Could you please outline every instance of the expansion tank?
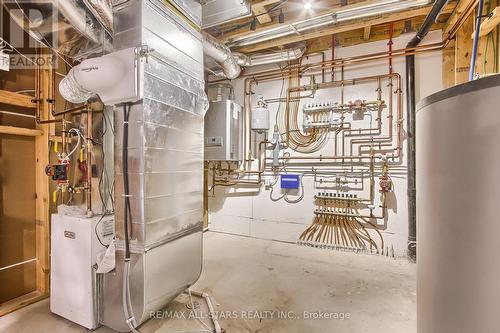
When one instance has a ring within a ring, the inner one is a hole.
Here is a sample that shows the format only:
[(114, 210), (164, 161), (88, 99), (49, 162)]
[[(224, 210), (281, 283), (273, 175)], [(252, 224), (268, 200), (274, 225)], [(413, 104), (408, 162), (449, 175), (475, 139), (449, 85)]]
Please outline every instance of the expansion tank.
[(418, 244), (417, 251), (418, 273), (418, 333), (485, 333), (500, 332), (500, 262), (497, 258), (500, 229), (500, 76), (496, 75), (466, 83), (434, 94), (421, 101), (417, 108), (417, 226)]

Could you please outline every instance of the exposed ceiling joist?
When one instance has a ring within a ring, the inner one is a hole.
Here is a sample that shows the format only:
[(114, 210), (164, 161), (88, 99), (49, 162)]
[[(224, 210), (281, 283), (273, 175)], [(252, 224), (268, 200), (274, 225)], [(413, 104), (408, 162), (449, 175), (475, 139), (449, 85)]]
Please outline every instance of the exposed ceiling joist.
[[(254, 31), (248, 29), (244, 30), (238, 30), (234, 32), (224, 35), (220, 37), (221, 42), (226, 43), (238, 38), (253, 34), (253, 33), (275, 28), (285, 25), (289, 25), (308, 18), (315, 16), (319, 16), (331, 13), (337, 10), (355, 8), (361, 5), (367, 5), (375, 3), (381, 0), (351, 0), (349, 5), (345, 6), (341, 6), (338, 2), (338, 0), (334, 0), (338, 3), (329, 5), (327, 9), (323, 8), (321, 11), (315, 12), (302, 11), (297, 15), (286, 15), (285, 22), (282, 24), (275, 22), (260, 26)], [(253, 5), (258, 5), (263, 3), (267, 1), (275, 1), (273, 0), (265, 0), (262, 2)]]
[[(488, 34), (500, 24), (500, 7), (496, 7), (491, 13), (491, 14), (492, 15), (485, 19), (482, 23), (480, 28), (479, 37), (482, 37)], [(475, 33), (474, 33), (470, 35), (472, 40), (473, 39)]]
[(261, 25), (262, 24), (268, 23), (272, 21), (271, 17), (267, 11), (266, 6), (274, 4), (281, 1), (282, 0), (265, 0), (260, 2), (254, 3), (252, 5), (252, 10), (253, 14), (257, 17), (257, 19)]
[(369, 25), (364, 28), (363, 37), (364, 40), (369, 40), (371, 31), (371, 25)]
[[(297, 42), (349, 31), (359, 29), (363, 29), (367, 26), (379, 25), (391, 22), (398, 21), (420, 16), (426, 16), (432, 6), (425, 6), (425, 7), (395, 13), (383, 14), (373, 18), (367, 18), (340, 23), (318, 29), (308, 33), (304, 33), (300, 35), (293, 35), (252, 45), (244, 46), (240, 48), (235, 48), (239, 51), (249, 53), (271, 48), (278, 47), (288, 44)], [(442, 14), (452, 12), (455, 4), (449, 4), (443, 9)]]
[[(370, 36), (367, 41), (364, 37), (364, 29), (353, 30), (341, 33), (335, 35), (336, 45), (341, 47), (345, 47), (383, 40), (387, 40), (390, 36), (390, 25), (393, 24), (393, 38), (397, 38), (402, 34), (408, 32), (405, 24), (406, 20), (402, 20), (381, 25), (371, 26), (370, 32)], [(332, 44), (331, 36), (324, 36), (319, 38), (313, 39), (308, 42), (308, 53), (312, 53), (324, 51), (331, 48)], [(421, 26), (426, 16), (414, 17), (410, 20), (412, 27), (417, 27)], [(430, 30), (439, 30), (444, 28), (445, 23), (435, 23)]]
[(471, 13), (472, 13), (477, 4), (479, 0), (460, 0), (456, 5), (450, 17), (447, 22), (443, 32), (443, 37), (446, 38), (451, 34), (456, 32), (451, 30), (456, 26), (458, 22), (461, 18), (466, 17)]

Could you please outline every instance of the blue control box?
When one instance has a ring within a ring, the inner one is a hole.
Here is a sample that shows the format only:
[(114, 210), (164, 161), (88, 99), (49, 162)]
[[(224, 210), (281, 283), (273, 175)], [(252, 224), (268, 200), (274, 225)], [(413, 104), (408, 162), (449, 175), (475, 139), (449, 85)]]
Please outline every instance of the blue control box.
[(281, 184), (281, 188), (284, 189), (299, 189), (300, 187), (300, 175), (296, 174), (281, 174), (280, 176)]

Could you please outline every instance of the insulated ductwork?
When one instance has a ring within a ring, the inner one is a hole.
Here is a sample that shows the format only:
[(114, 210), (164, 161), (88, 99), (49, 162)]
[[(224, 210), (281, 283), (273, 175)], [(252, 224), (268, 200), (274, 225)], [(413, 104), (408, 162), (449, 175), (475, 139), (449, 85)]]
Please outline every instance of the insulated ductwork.
[(112, 12), (110, 0), (86, 0), (82, 1), (70, 0), (61, 1), (57, 0), (38, 1), (37, 0), (15, 2), (9, 1), (3, 2), (13, 21), (28, 32), (33, 38), (56, 49), (58, 53), (78, 59), (84, 58), (93, 53), (109, 51), (111, 42), (112, 22)]
[(113, 21), (112, 4), (112, 0), (83, 0), (84, 3), (90, 11), (91, 11), (104, 27), (108, 31), (113, 32)]
[[(224, 76), (230, 79), (234, 79), (238, 77), (241, 72), (241, 67), (248, 67), (268, 64), (299, 59), (303, 56), (306, 50), (305, 44), (292, 48), (276, 52), (270, 53), (247, 55), (240, 53), (232, 53), (230, 49), (215, 38), (205, 33), (203, 36), (203, 47), (205, 55), (211, 58), (221, 66)], [(212, 73), (217, 73), (217, 70), (212, 70)]]
[[(196, 28), (163, 0), (129, 0), (122, 5), (114, 8), (114, 52), (110, 56), (141, 45), (147, 60), (143, 64), (141, 85), (143, 98), (133, 103), (115, 106), (114, 120), (115, 136), (115, 195), (116, 267), (114, 271), (104, 275), (102, 283), (102, 323), (117, 331), (130, 331), (131, 327), (150, 319), (151, 313), (164, 308), (169, 302), (196, 282), (202, 270), (203, 170), (203, 122), (208, 103), (205, 93), (202, 36)], [(82, 73), (76, 77), (82, 86), (90, 88), (84, 79), (87, 75)], [(201, 6), (197, 4), (193, 11), (194, 16)]]
[(363, 18), (405, 10), (419, 7), (427, 5), (433, 2), (432, 0), (388, 0), (372, 2), (368, 4), (341, 10), (303, 20), (274, 28), (259, 31), (239, 37), (229, 39), (228, 47), (238, 47), (250, 45), (295, 34), (302, 33), (328, 25)]
[(295, 60), (301, 58), (304, 54), (306, 50), (305, 43), (303, 45), (296, 47), (272, 53), (257, 54), (249, 55), (248, 56), (244, 54), (236, 52), (232, 55), (236, 57), (238, 65), (245, 67), (255, 66), (268, 64), (281, 62)]
[(213, 59), (222, 67), (224, 75), (229, 79), (234, 79), (238, 77), (241, 72), (241, 68), (238, 64), (237, 58), (232, 54), (230, 49), (226, 45), (222, 44), (216, 39), (208, 34), (204, 33), (203, 36), (203, 48), (205, 55)]

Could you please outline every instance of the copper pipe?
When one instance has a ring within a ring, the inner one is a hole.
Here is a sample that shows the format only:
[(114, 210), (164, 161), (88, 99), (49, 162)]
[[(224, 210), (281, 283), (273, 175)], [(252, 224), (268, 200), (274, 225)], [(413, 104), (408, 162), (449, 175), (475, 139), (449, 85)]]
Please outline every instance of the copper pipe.
[[(375, 80), (379, 81), (382, 78), (396, 78), (397, 83), (398, 105), (397, 103), (398, 111), (398, 142), (395, 149), (395, 153), (390, 156), (392, 158), (399, 158), (401, 147), (401, 124), (400, 120), (402, 120), (402, 106), (400, 102), (401, 98), (401, 76), (397, 73), (390, 74), (370, 76), (359, 78), (330, 82), (323, 84), (316, 84), (315, 89), (321, 89), (335, 87), (343, 87), (347, 84), (353, 85), (353, 84), (366, 81)], [(376, 142), (384, 142), (389, 139), (392, 143), (392, 107), (389, 114), (390, 124), (388, 137), (378, 138)], [(287, 98), (290, 98), (290, 92), (296, 91), (298, 92), (311, 90), (310, 85), (303, 85), (298, 87), (290, 88), (288, 90)], [(290, 130), (289, 116), (288, 115), (286, 128), (288, 134)], [(356, 143), (370, 142), (369, 138), (358, 142), (352, 140)], [(352, 129), (349, 129), (349, 136), (357, 136), (352, 133)], [(372, 131), (372, 129), (361, 129), (364, 131)], [(342, 156), (346, 156), (343, 150)], [(381, 122), (379, 125), (381, 131)], [(342, 145), (344, 150), (345, 144)], [(344, 144), (344, 137), (342, 137), (343, 141)], [(392, 94), (392, 88), (390, 93)], [(351, 155), (352, 153), (352, 147), (351, 149)], [(322, 157), (323, 160), (326, 157)], [(392, 95), (391, 96), (391, 102), (392, 100)]]
[(38, 120), (37, 123), (40, 124), (49, 124), (63, 122), (63, 119), (50, 119), (48, 120)]
[(75, 113), (79, 111), (85, 111), (89, 106), (88, 104), (84, 104), (84, 105), (79, 106), (64, 110), (64, 111), (59, 112), (55, 112), (55, 110), (53, 110), (52, 115), (55, 117), (62, 115), (64, 115), (70, 113)]
[[(248, 164), (251, 160), (251, 153), (249, 145), (251, 141), (250, 121), (251, 111), (250, 100), (252, 84), (262, 81), (270, 81), (286, 77), (291, 78), (293, 69), (297, 69), (299, 73), (302, 71), (309, 71), (315, 68), (330, 68), (333, 70), (338, 65), (352, 64), (376, 60), (381, 58), (402, 56), (425, 52), (436, 51), (446, 46), (449, 40), (443, 41), (445, 42), (419, 46), (414, 48), (396, 50), (389, 54), (386, 52), (382, 52), (361, 56), (345, 58), (346, 59), (334, 59), (310, 65), (290, 65), (288, 69), (288, 75), (284, 75), (283, 70), (274, 70), (266, 71), (254, 74), (247, 74), (242, 76), (246, 78), (244, 82), (245, 90), (245, 136), (244, 161), (243, 168), (240, 172), (252, 174), (252, 172), (261, 176), (260, 170), (256, 172), (252, 171), (247, 171)], [(356, 159), (361, 160), (368, 158), (364, 156), (346, 156), (343, 153), (342, 156), (326, 157), (322, 156), (318, 157), (297, 157), (297, 160), (303, 159), (308, 160), (313, 159), (320, 160), (342, 160), (347, 159), (352, 160)], [(400, 149), (397, 149), (397, 153), (393, 155), (394, 158), (400, 155)], [(401, 129), (400, 119), (403, 117), (398, 117), (398, 129)], [(287, 106), (290, 101), (289, 93), (287, 94)], [(398, 148), (400, 145), (401, 138), (398, 134)], [(279, 158), (290, 160), (295, 159), (294, 157)], [(286, 132), (287, 137), (290, 137), (290, 131)], [(398, 100), (401, 98), (398, 93)], [(269, 158), (265, 158), (267, 161)]]
[[(321, 69), (323, 67), (326, 69), (332, 69), (336, 67), (340, 67), (343, 65), (348, 65), (387, 58), (393, 58), (402, 56), (411, 55), (442, 50), (449, 43), (449, 39), (444, 41), (436, 43), (421, 45), (416, 47), (393, 50), (391, 54), (387, 51), (373, 53), (365, 55), (334, 59), (312, 64), (301, 65), (300, 69), (303, 73), (311, 70), (317, 68)], [(283, 71), (279, 70), (268, 70), (242, 75), (243, 78), (252, 78), (257, 79), (264, 75), (281, 74)], [(208, 83), (219, 82), (217, 81), (212, 81)]]

